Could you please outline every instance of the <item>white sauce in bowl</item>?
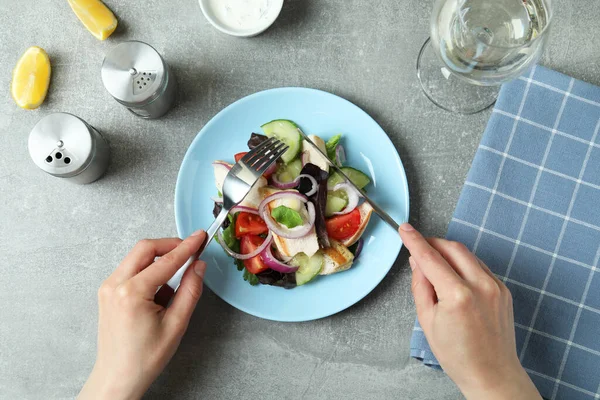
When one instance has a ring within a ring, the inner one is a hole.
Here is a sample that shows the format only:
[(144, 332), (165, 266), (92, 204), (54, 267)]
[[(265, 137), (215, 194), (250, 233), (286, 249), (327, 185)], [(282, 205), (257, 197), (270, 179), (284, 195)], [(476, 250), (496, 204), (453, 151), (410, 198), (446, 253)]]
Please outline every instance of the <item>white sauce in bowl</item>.
[(275, 18), (277, 16), (271, 15), (279, 12), (274, 3), (278, 3), (273, 0), (209, 0), (208, 4), (216, 18), (227, 28), (237, 31), (253, 30), (264, 25)]

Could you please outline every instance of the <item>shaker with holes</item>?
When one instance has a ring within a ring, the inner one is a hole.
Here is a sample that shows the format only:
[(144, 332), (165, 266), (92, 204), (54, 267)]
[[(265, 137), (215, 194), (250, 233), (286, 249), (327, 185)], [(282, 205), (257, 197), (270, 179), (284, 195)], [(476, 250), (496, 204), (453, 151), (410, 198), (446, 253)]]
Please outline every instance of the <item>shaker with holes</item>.
[(165, 61), (157, 51), (148, 44), (138, 41), (128, 41), (118, 45), (107, 54), (103, 62), (101, 72), (102, 80), (106, 89), (114, 99), (123, 105), (134, 114), (143, 118), (158, 118), (165, 114), (171, 107), (175, 99), (176, 87), (176, 82), (173, 75)]
[(46, 173), (79, 184), (87, 184), (99, 179), (108, 167), (110, 150), (107, 142), (97, 130), (78, 117), (67, 113), (53, 113), (42, 118), (34, 127), (29, 135), (28, 146), (30, 155), (35, 164)]

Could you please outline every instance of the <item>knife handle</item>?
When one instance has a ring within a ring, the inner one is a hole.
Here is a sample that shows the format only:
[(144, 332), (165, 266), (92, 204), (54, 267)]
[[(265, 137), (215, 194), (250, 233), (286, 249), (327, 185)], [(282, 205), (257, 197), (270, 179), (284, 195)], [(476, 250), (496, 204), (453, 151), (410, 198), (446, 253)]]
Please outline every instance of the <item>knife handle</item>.
[(399, 231), (400, 226), (399, 225), (394, 219), (392, 219), (390, 215), (378, 206), (375, 202), (371, 201), (368, 197), (364, 196), (365, 201), (371, 205), (371, 206), (377, 215), (385, 222), (396, 231)]

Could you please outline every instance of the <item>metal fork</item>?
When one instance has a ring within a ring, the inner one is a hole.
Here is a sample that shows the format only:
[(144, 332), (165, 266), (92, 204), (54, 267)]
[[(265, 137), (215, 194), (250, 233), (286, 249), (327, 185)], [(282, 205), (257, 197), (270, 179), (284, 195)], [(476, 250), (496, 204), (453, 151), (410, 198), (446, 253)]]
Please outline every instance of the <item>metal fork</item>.
[(192, 263), (197, 260), (215, 235), (227, 217), (230, 210), (241, 202), (250, 191), (252, 187), (264, 173), (289, 147), (275, 138), (269, 138), (249, 152), (234, 165), (225, 178), (222, 189), (223, 197), (223, 207), (206, 232), (207, 238), (196, 254), (191, 257), (176, 273), (170, 280), (157, 291), (154, 298), (154, 302), (166, 308), (182, 280), (183, 274)]

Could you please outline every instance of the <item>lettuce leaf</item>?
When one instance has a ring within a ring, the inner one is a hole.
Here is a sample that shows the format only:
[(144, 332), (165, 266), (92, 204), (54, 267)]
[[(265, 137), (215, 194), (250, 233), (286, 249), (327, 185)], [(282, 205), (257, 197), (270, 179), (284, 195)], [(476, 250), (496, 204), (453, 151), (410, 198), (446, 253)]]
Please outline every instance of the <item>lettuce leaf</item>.
[(236, 253), (240, 253), (240, 244), (239, 240), (235, 236), (235, 222), (237, 214), (233, 216), (228, 214), (228, 216), (230, 223), (228, 227), (223, 230), (223, 239), (227, 247)]
[(288, 207), (282, 205), (277, 207), (271, 211), (272, 217), (279, 223), (286, 226), (288, 228), (293, 228), (299, 226), (303, 224), (303, 220), (300, 214), (296, 211)]
[(340, 141), (342, 136), (341, 134), (338, 134), (329, 139), (326, 143), (326, 146), (327, 154), (331, 161), (336, 162), (336, 156), (335, 152), (336, 148)]
[(259, 280), (257, 276), (251, 273), (246, 269), (244, 269), (243, 279), (249, 283), (250, 285), (255, 286), (259, 284)]
[(291, 289), (297, 286), (296, 283), (296, 273), (282, 273), (275, 271), (271, 269), (266, 270), (256, 275), (259, 282), (264, 285), (269, 285), (273, 286), (282, 287), (286, 289)]

